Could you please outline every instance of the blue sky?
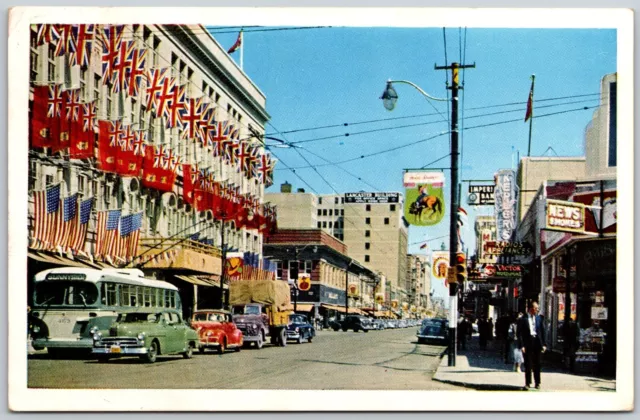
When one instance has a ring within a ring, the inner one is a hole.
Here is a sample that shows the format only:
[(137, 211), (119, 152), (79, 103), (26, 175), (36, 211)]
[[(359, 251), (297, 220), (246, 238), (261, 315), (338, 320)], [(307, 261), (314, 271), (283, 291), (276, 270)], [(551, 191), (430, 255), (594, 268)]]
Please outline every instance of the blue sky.
[[(527, 156), (529, 124), (523, 122), (532, 74), (536, 74), (534, 116), (596, 106), (600, 80), (605, 74), (616, 72), (616, 29), (518, 29), (446, 28), (446, 62), (443, 28), (335, 28), (250, 32), (259, 28), (247, 28), (244, 35), (244, 71), (267, 96), (267, 112), (273, 117), (265, 132), (290, 142), (302, 141), (334, 136), (340, 137), (299, 144), (299, 152), (313, 164), (327, 164), (318, 155), (332, 163), (434, 137), (420, 144), (341, 165), (350, 175), (333, 165), (313, 168), (298, 168), (295, 172), (319, 194), (365, 190), (402, 191), (402, 171), (406, 168), (418, 168), (449, 154), (449, 134), (437, 136), (449, 129), (447, 102), (428, 101), (410, 85), (395, 85), (399, 98), (395, 111), (384, 110), (380, 97), (387, 79), (410, 80), (434, 97), (447, 97), (446, 82), (452, 76), (434, 68), (460, 60), (477, 66), (460, 74), (465, 88), (461, 97), (462, 157), (460, 179), (492, 179), (496, 170), (512, 167), (516, 155)], [(584, 156), (584, 131), (595, 110), (587, 109), (534, 119), (531, 155)], [(448, 244), (447, 214), (442, 224), (432, 227), (410, 227), (409, 252), (418, 253), (421, 241), (429, 240), (430, 249), (439, 249), (442, 241)], [(287, 181), (297, 188), (311, 189), (282, 164), (278, 164), (274, 184), (268, 191), (278, 191), (281, 183)], [(271, 151), (289, 167), (308, 166), (297, 151), (279, 148)], [(213, 35), (227, 49), (235, 42), (236, 32)], [(491, 214), (490, 208), (466, 206), (471, 224), (477, 214)], [(450, 172), (445, 169), (445, 198), (449, 203)], [(466, 246), (474, 248), (473, 231), (471, 227), (465, 234)], [(343, 124), (350, 126), (285, 133), (289, 131)], [(432, 166), (449, 168), (450, 158), (446, 157)], [(484, 127), (475, 127), (514, 119), (519, 121)], [(447, 294), (443, 285), (434, 285), (438, 294)], [(232, 57), (238, 62), (241, 55), (237, 51)], [(462, 184), (463, 204), (467, 186)]]

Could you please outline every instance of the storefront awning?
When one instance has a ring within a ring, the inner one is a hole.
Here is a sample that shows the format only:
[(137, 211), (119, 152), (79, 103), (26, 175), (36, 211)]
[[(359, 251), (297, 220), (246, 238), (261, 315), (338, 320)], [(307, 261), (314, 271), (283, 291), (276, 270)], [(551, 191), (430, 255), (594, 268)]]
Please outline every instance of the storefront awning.
[(176, 275), (176, 278), (196, 285), (205, 286), (212, 286), (212, 285), (199, 279), (194, 276), (182, 275)]
[(313, 310), (314, 309), (314, 305), (312, 304), (302, 304), (298, 303), (295, 307), (296, 308), (298, 312), (309, 312)]
[(84, 268), (90, 267), (95, 269), (95, 266), (89, 263), (85, 263), (79, 260), (72, 260), (68, 258), (55, 255), (51, 255), (39, 252), (28, 252), (28, 257), (29, 257), (37, 261), (60, 266), (68, 266)]

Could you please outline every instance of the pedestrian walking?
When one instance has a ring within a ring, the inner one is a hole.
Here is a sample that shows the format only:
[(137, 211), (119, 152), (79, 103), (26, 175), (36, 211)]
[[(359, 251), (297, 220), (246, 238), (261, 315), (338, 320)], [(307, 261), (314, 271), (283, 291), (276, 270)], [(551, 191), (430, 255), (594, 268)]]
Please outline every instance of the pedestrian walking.
[(513, 363), (513, 367), (514, 371), (518, 373), (522, 373), (521, 367), (524, 362), (524, 358), (520, 347), (518, 344), (518, 324), (523, 316), (521, 311), (517, 316), (513, 318), (509, 326), (508, 333), (508, 337), (509, 349), (507, 363)]
[(467, 318), (462, 318), (458, 325), (457, 335), (458, 341), (458, 349), (466, 350), (466, 342), (468, 334), (468, 331), (471, 327)]
[(478, 322), (479, 342), (481, 350), (485, 350), (487, 345), (487, 335), (488, 337), (487, 328), (488, 324), (485, 318), (481, 318)]
[(532, 373), (536, 389), (540, 389), (541, 383), (541, 365), (540, 367), (541, 353), (546, 352), (546, 347), (544, 325), (543, 319), (538, 315), (539, 307), (537, 301), (531, 301), (528, 305), (528, 314), (519, 319), (517, 330), (518, 344), (522, 351), (524, 357), (525, 371), (525, 390), (530, 389)]
[(487, 339), (490, 341), (492, 341), (494, 337), (494, 327), (493, 318), (492, 320), (491, 316), (487, 322)]

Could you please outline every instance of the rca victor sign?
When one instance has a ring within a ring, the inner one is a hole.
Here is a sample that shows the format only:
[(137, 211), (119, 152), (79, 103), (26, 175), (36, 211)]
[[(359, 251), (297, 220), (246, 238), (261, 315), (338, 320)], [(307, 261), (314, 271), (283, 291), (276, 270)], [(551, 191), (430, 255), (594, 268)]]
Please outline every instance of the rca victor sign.
[(580, 203), (547, 199), (546, 225), (546, 229), (553, 230), (582, 233), (585, 232), (585, 206)]

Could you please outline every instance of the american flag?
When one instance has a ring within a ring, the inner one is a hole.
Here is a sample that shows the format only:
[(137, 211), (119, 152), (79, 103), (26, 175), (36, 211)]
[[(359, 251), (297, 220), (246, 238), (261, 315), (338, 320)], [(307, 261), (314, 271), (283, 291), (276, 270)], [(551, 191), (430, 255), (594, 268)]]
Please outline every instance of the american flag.
[(138, 244), (141, 230), (142, 226), (143, 212), (132, 214), (130, 232), (127, 251), (127, 259), (131, 259), (138, 255)]
[(58, 25), (54, 24), (42, 24), (38, 25), (37, 38), (37, 45), (41, 45), (45, 43), (49, 43), (57, 41), (60, 37), (60, 31), (59, 33)]
[(71, 232), (73, 224), (75, 224), (77, 213), (77, 202), (78, 194), (76, 193), (61, 200), (62, 204), (62, 211), (57, 213), (55, 225), (55, 229), (54, 238), (52, 242), (52, 248), (59, 248), (66, 252), (70, 232)]
[(79, 206), (79, 217), (76, 218), (70, 233), (68, 243), (68, 248), (71, 249), (74, 253), (83, 252), (89, 223), (88, 224), (93, 204), (93, 196), (87, 199), (82, 201)]
[(49, 249), (51, 245), (55, 231), (55, 223), (60, 201), (60, 186), (59, 184), (42, 191), (34, 191), (34, 232), (33, 236), (34, 242), (33, 248), (42, 250)]
[(127, 92), (129, 96), (136, 98), (139, 96), (140, 91), (140, 87), (144, 78), (146, 77), (145, 73), (145, 69), (147, 54), (147, 50), (145, 49), (134, 48), (129, 53), (127, 60), (129, 60), (131, 64), (125, 82)]
[(129, 58), (130, 54), (132, 57), (135, 45), (133, 41), (121, 41), (116, 58), (112, 63), (112, 93), (118, 93), (122, 90), (126, 90), (126, 86), (127, 76), (131, 68), (132, 62)]
[(91, 24), (82, 24), (78, 25), (72, 25), (73, 36), (76, 48), (75, 52), (72, 56), (72, 65), (88, 66), (89, 64), (94, 36), (94, 31), (95, 25)]
[(121, 210), (107, 210), (99, 212), (98, 213), (96, 235), (96, 245), (95, 252), (96, 256), (105, 257), (110, 255), (115, 244), (115, 240), (118, 235), (118, 228), (121, 214)]
[(54, 54), (57, 57), (75, 52), (76, 48), (75, 40), (72, 33), (72, 29), (71, 25), (58, 25), (59, 37), (56, 43), (56, 46)]
[(111, 81), (113, 74), (115, 64), (122, 39), (124, 27), (123, 25), (104, 25), (100, 34), (100, 39), (102, 43), (102, 76), (103, 84), (106, 84)]

